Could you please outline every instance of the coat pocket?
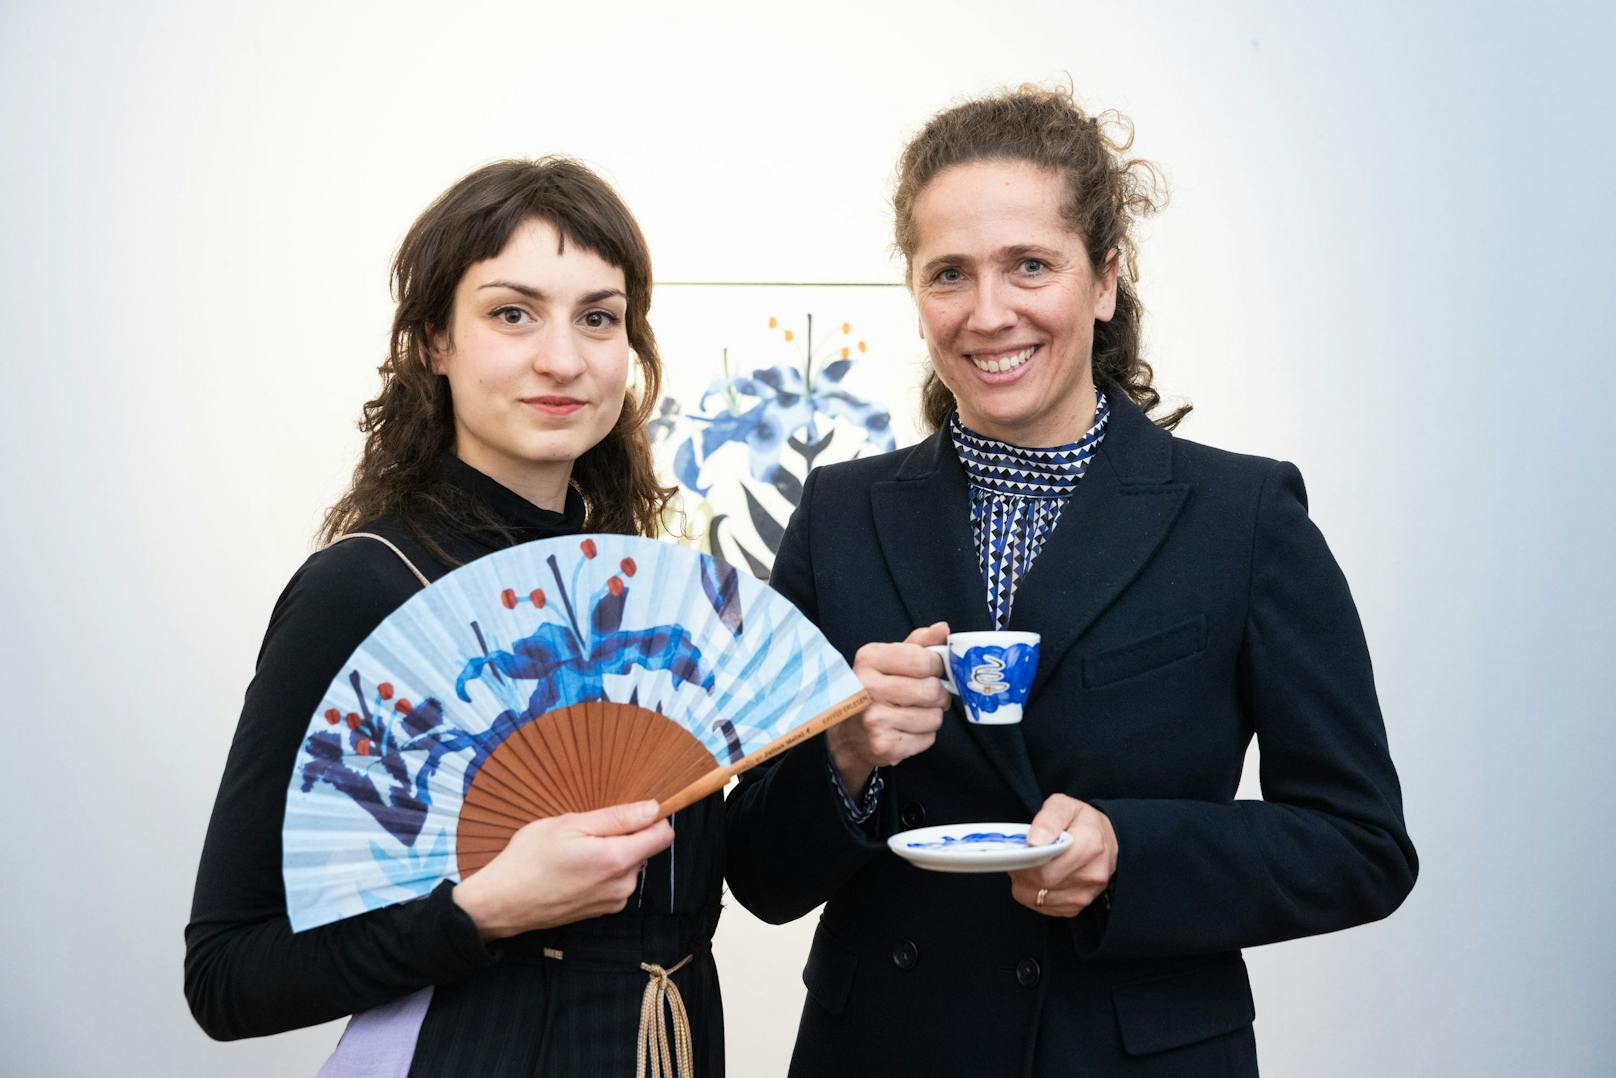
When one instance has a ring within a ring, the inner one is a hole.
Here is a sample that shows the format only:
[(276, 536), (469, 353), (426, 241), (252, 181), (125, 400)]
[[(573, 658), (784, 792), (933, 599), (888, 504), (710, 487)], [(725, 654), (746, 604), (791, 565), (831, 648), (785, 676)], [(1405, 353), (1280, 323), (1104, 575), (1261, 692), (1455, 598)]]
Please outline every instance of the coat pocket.
[(1120, 984), (1113, 988), (1113, 1000), (1123, 1047), (1129, 1055), (1147, 1055), (1195, 1043), (1249, 1026), (1255, 1020), (1255, 1010), (1244, 962), (1237, 953), (1212, 958), (1198, 968)]
[(1207, 647), (1208, 627), (1205, 615), (1198, 616), (1129, 644), (1107, 650), (1083, 659), (1083, 682), (1086, 688), (1094, 688), (1146, 673), (1168, 664), (1200, 653)]
[(830, 1014), (841, 1014), (845, 1009), (858, 963), (858, 956), (829, 935), (822, 925), (816, 931), (803, 973), (803, 981), (811, 999)]

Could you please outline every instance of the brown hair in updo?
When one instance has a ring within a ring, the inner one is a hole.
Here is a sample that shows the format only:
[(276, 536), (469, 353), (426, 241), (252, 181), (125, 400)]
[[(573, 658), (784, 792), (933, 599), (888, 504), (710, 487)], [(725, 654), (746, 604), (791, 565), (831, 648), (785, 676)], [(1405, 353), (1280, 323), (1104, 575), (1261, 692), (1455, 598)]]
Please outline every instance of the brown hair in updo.
[[(1112, 381), (1147, 414), (1160, 404), (1160, 395), (1152, 386), (1153, 370), (1140, 354), (1142, 309), (1134, 284), (1138, 274), (1131, 229), (1136, 219), (1154, 212), (1165, 202), (1165, 186), (1157, 169), (1149, 161), (1125, 156), (1133, 141), (1133, 124), (1114, 110), (1090, 117), (1076, 103), (1071, 91), (1026, 87), (956, 105), (934, 116), (908, 144), (900, 159), (894, 200), (896, 244), (911, 269), (917, 240), (913, 209), (922, 189), (943, 171), (958, 165), (987, 160), (1024, 161), (1062, 175), (1066, 189), (1061, 213), (1068, 227), (1083, 239), (1093, 272), (1101, 274), (1113, 249), (1119, 261), (1115, 314), (1109, 321), (1095, 321), (1092, 360), (1094, 376)], [(956, 405), (952, 394), (932, 369), (922, 388), (923, 414), (931, 429), (941, 428)], [(1188, 404), (1154, 420), (1158, 426), (1171, 431), (1192, 408)]]

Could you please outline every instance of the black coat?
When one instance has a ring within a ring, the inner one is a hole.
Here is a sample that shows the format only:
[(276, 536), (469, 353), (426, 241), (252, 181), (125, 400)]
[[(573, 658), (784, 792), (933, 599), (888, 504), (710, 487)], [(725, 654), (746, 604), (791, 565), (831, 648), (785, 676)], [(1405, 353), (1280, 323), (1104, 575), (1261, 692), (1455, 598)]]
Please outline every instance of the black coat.
[[(1292, 465), (1207, 448), (1163, 433), (1112, 386), (1113, 412), (1105, 440), (1016, 596), (1009, 628), (1042, 633), (1038, 673), (1020, 726), (968, 727), (954, 706), (931, 749), (888, 770), (880, 813), (863, 829), (850, 824), (833, 796), (822, 737), (745, 777), (727, 802), (728, 877), (736, 899), (766, 921), (789, 921), (826, 902), (803, 977), (808, 988), (792, 1075), (1254, 1075), (1253, 1005), (1240, 948), (1349, 927), (1388, 915), (1410, 891), (1416, 872), (1360, 622), (1343, 577), (1307, 512), (1301, 477)], [(944, 619), (956, 631), (993, 628), (970, 526), (964, 471), (945, 432), (907, 450), (818, 470), (809, 478), (775, 564), (773, 581), (849, 660), (864, 642), (902, 640), (913, 628)], [(1120, 853), (1111, 895), (1071, 920), (1043, 916), (1012, 901), (1006, 875), (948, 875), (918, 870), (886, 851), (886, 836), (921, 824), (1028, 819), (1056, 791), (1090, 802), (1110, 817)], [(1263, 801), (1233, 800), (1252, 735), (1260, 742)]]

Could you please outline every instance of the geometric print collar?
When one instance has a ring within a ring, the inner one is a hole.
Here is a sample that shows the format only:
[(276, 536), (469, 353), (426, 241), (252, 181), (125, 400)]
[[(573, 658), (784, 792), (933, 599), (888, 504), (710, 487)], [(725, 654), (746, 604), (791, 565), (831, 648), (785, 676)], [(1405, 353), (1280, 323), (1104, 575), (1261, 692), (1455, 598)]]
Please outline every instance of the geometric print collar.
[(1103, 391), (1096, 388), (1097, 403), (1094, 423), (1078, 441), (1066, 445), (1044, 448), (1021, 447), (980, 434), (964, 426), (956, 408), (949, 420), (950, 434), (971, 486), (997, 494), (1036, 498), (1069, 498), (1103, 439), (1109, 419), (1108, 401)]

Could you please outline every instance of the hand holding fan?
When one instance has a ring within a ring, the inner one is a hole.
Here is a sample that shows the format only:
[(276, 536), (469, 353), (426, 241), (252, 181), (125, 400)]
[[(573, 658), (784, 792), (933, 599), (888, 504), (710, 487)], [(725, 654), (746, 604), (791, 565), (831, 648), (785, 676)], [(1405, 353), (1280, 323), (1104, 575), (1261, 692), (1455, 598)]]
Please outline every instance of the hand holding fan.
[(428, 893), (442, 878), (464, 878), (494, 858), (517, 829), (538, 818), (654, 797), (667, 815), (721, 789), (732, 776), (864, 709), (869, 700), (844, 660), (787, 600), (726, 564), (668, 543), (614, 534), (541, 540), (500, 551), (455, 570), (404, 603), (366, 638), (328, 689), (305, 735), (289, 788), (283, 835), (283, 867), (291, 925), (297, 931)]

